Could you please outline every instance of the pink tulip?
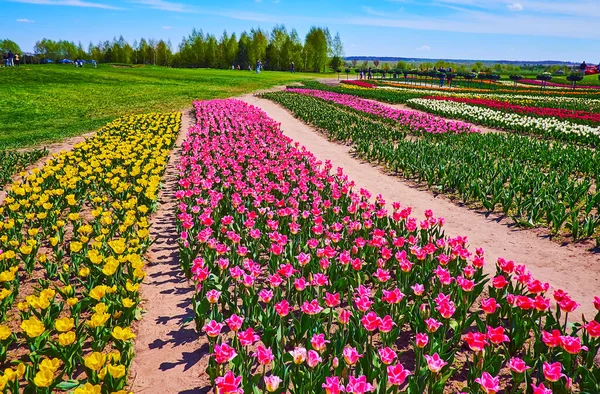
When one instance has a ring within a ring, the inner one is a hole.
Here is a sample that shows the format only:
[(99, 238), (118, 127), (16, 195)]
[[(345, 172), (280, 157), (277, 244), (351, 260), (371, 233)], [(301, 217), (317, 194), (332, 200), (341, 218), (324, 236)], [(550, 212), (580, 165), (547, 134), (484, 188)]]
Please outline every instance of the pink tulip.
[(500, 390), (499, 383), (499, 377), (492, 377), (488, 372), (484, 372), (480, 378), (475, 378), (475, 382), (480, 384), (481, 387), (486, 394), (496, 394)]
[(278, 376), (272, 375), (267, 377), (266, 375), (264, 378), (265, 386), (268, 392), (274, 392), (278, 390), (279, 386), (282, 381)]
[(290, 353), (292, 357), (295, 364), (302, 364), (306, 359), (307, 355), (307, 351), (305, 348), (301, 347), (297, 347), (293, 349), (295, 350), (290, 351)]
[(399, 386), (403, 384), (408, 376), (412, 374), (410, 371), (404, 369), (404, 368), (401, 364), (397, 364), (393, 366), (387, 366), (388, 381), (391, 385), (395, 385)]
[(353, 365), (357, 363), (359, 359), (363, 357), (363, 355), (359, 354), (355, 348), (349, 347), (345, 347), (342, 353), (342, 354), (345, 361), (348, 365)]
[(244, 318), (239, 317), (235, 314), (234, 314), (229, 317), (229, 318), (225, 320), (230, 330), (235, 332), (239, 330), (244, 322)]
[(531, 384), (531, 386), (533, 389), (533, 394), (553, 394), (552, 390), (544, 386), (544, 383), (542, 383), (538, 386)]
[(438, 353), (435, 353), (433, 356), (425, 355), (424, 356), (427, 362), (429, 370), (434, 373), (439, 373), (443, 367), (447, 365), (448, 363), (441, 359)]
[(226, 363), (230, 361), (235, 358), (237, 354), (235, 350), (227, 344), (221, 344), (223, 345), (216, 344), (214, 350), (214, 356), (217, 363), (221, 364)]
[(524, 373), (527, 369), (531, 369), (530, 368), (522, 359), (518, 358), (511, 358), (508, 363), (507, 366), (514, 372), (520, 374)]
[(203, 329), (209, 337), (216, 337), (220, 334), (224, 324), (211, 320), (211, 321), (206, 324), (203, 328)]
[(258, 361), (260, 365), (267, 365), (271, 363), (274, 359), (274, 356), (271, 349), (265, 347), (261, 345), (259, 345), (256, 350), (254, 354)]
[(331, 342), (327, 340), (325, 340), (324, 334), (314, 334), (311, 340), (311, 343), (313, 348), (320, 353), (322, 353), (326, 348), (326, 344)]
[(363, 375), (357, 378), (353, 376), (350, 376), (348, 385), (346, 386), (346, 390), (348, 393), (361, 394), (374, 391), (374, 386), (366, 381), (366, 377)]
[(309, 350), (308, 353), (307, 359), (307, 363), (310, 368), (314, 368), (317, 365), (323, 361), (319, 354), (314, 350)]
[(219, 394), (243, 394), (243, 389), (239, 387), (242, 381), (242, 377), (236, 377), (232, 371), (228, 371), (223, 377), (218, 377), (214, 380), (217, 387)]
[(546, 362), (544, 362), (543, 367), (543, 372), (546, 379), (551, 382), (556, 382), (560, 380), (561, 376), (565, 376), (562, 373), (562, 365), (560, 362), (556, 362), (552, 364), (550, 364)]
[(326, 394), (340, 394), (340, 393), (345, 391), (344, 387), (340, 382), (339, 378), (336, 376), (332, 376), (334, 377), (326, 377), (325, 379), (325, 383), (321, 384), (323, 389), (324, 387)]
[(424, 348), (427, 344), (429, 339), (427, 334), (421, 333), (417, 333), (416, 335), (416, 339), (415, 341), (418, 348)]
[(387, 365), (391, 364), (396, 357), (396, 353), (390, 348), (389, 347), (386, 347), (378, 349), (378, 353), (381, 360), (385, 365)]

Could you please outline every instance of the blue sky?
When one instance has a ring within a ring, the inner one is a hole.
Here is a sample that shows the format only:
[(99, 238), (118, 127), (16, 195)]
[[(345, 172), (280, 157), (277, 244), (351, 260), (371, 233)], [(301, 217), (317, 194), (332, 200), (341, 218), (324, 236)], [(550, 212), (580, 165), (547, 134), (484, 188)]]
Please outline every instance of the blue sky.
[(328, 26), (333, 33), (340, 32), (347, 55), (421, 57), (434, 58), (508, 60), (560, 60), (600, 62), (600, 0), (326, 0), (227, 0), (223, 1), (161, 0), (0, 0), (3, 29), (0, 38), (9, 38), (15, 41), (26, 51), (32, 50), (35, 42), (43, 37), (81, 41), (86, 48), (90, 41), (96, 42), (121, 35), (131, 42), (138, 37), (171, 39), (174, 47), (195, 27), (219, 36), (223, 30), (239, 33), (254, 27), (269, 28), (278, 23), (284, 23), (288, 28), (295, 27), (302, 36), (313, 25)]

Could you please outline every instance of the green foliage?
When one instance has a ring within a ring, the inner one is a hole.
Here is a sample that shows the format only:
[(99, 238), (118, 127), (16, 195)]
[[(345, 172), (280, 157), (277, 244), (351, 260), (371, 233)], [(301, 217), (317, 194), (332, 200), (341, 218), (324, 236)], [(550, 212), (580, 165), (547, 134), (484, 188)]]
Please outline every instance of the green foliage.
[(224, 98), (274, 86), (316, 77), (316, 75), (269, 72), (258, 75), (247, 71), (172, 69), (149, 66), (134, 68), (119, 68), (101, 64), (97, 69), (87, 66), (78, 69), (67, 65), (29, 65), (18, 68), (0, 68), (0, 83), (3, 93), (0, 97), (0, 122), (2, 129), (0, 136), (0, 149), (33, 145), (45, 141), (56, 140), (90, 131), (120, 116), (127, 114), (186, 109), (194, 99)]
[(14, 53), (22, 53), (21, 49), (17, 43), (11, 40), (7, 39), (0, 39), (0, 53), (4, 53), (10, 51)]

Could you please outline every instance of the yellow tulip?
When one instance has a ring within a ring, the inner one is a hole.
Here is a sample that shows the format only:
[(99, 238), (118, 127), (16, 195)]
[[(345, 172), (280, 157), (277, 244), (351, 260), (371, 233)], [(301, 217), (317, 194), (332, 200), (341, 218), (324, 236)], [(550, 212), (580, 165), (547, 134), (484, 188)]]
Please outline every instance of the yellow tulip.
[(132, 339), (133, 339), (137, 336), (136, 335), (132, 333), (131, 329), (129, 327), (123, 328), (116, 326), (111, 333), (114, 338), (118, 340), (126, 341)]
[(125, 366), (121, 365), (115, 365), (117, 366), (109, 365), (108, 366), (108, 372), (112, 377), (116, 379), (120, 378), (124, 376), (126, 371)]
[(74, 394), (100, 394), (101, 392), (101, 386), (99, 385), (93, 385), (90, 383), (86, 383), (84, 386), (76, 388), (73, 393)]
[(75, 342), (76, 338), (76, 334), (72, 331), (70, 331), (65, 333), (59, 334), (58, 339), (58, 343), (62, 346), (66, 346), (70, 345)]
[(126, 248), (125, 239), (121, 238), (118, 239), (109, 241), (108, 244), (111, 248), (116, 254), (123, 254)]
[(56, 372), (60, 366), (61, 365), (61, 361), (57, 358), (50, 359), (46, 358), (45, 357), (40, 364), (40, 370), (45, 369), (52, 370), (50, 371)]
[(70, 297), (72, 298), (68, 298), (66, 302), (68, 306), (72, 307), (78, 303), (78, 298), (76, 297)]
[(23, 331), (25, 331), (27, 335), (31, 338), (35, 338), (41, 335), (45, 332), (45, 328), (43, 324), (37, 317), (33, 316), (33, 317), (23, 321), (20, 326)]
[(82, 250), (83, 245), (81, 242), (75, 241), (70, 243), (70, 249), (71, 253), (77, 253)]
[(81, 269), (80, 267), (78, 274), (82, 277), (87, 277), (90, 273), (90, 269), (86, 267), (82, 267)]
[(122, 304), (125, 308), (129, 308), (135, 305), (135, 301), (134, 303), (130, 298), (125, 298), (122, 300)]
[(0, 341), (3, 341), (10, 337), (12, 333), (10, 329), (6, 326), (4, 325), (0, 325)]
[(74, 326), (74, 318), (63, 317), (58, 319), (55, 322), (55, 327), (57, 331), (62, 332), (66, 332), (71, 330)]
[(54, 379), (54, 371), (47, 369), (40, 369), (40, 371), (36, 373), (35, 377), (34, 378), (34, 383), (36, 386), (41, 388), (48, 387), (53, 383)]
[(107, 290), (107, 286), (105, 285), (98, 285), (91, 290), (90, 289), (89, 296), (98, 301), (100, 301), (106, 294)]
[(107, 359), (106, 355), (98, 352), (94, 352), (83, 358), (85, 359), (84, 360), (84, 365), (91, 370), (95, 371), (96, 372), (100, 370), (104, 365), (105, 364)]
[(104, 325), (108, 320), (110, 317), (110, 315), (106, 313), (94, 313), (90, 318), (90, 319), (87, 323), (89, 327), (94, 328), (100, 327)]
[(4, 300), (6, 298), (10, 295), (12, 294), (12, 290), (7, 289), (3, 289), (1, 290), (0, 291), (0, 301)]

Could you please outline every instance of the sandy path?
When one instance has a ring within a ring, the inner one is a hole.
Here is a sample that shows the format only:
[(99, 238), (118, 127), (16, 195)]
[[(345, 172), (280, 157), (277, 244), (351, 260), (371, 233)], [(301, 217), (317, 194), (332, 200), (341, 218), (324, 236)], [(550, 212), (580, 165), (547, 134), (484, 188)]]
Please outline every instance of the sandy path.
[(511, 228), (496, 219), (459, 206), (441, 197), (435, 197), (430, 192), (411, 186), (399, 178), (387, 175), (370, 164), (356, 159), (351, 156), (349, 147), (336, 144), (315, 132), (312, 128), (294, 118), (289, 112), (273, 102), (248, 95), (240, 97), (244, 101), (262, 108), (271, 117), (280, 123), (284, 133), (307, 148), (320, 160), (331, 160), (334, 167), (343, 167), (346, 174), (357, 183), (357, 187), (367, 188), (373, 195), (382, 194), (387, 202), (398, 201), (404, 205), (413, 207), (413, 214), (421, 216), (426, 209), (432, 209), (436, 215), (444, 217), (446, 221), (445, 229), (448, 236), (467, 235), (472, 248), (483, 247), (486, 252), (486, 271), (493, 273), (496, 259), (500, 257), (513, 260), (519, 264), (526, 264), (536, 278), (544, 282), (549, 282), (553, 288), (562, 288), (582, 305), (575, 314), (585, 313), (589, 320), (596, 314), (592, 303), (594, 295), (600, 294), (600, 271), (598, 267), (600, 257), (574, 245), (562, 246), (540, 237), (533, 231)]
[[(72, 149), (74, 145), (85, 141), (86, 139), (94, 136), (96, 132), (90, 132), (74, 137), (67, 138), (59, 142), (53, 143), (45, 146), (49, 151), (48, 155), (41, 158), (18, 173), (25, 171), (28, 173), (35, 168), (41, 168), (52, 155), (64, 151), (68, 151)], [(7, 192), (10, 188), (12, 182), (10, 182), (1, 189), (0, 190), (0, 204), (3, 204), (7, 194)], [(12, 181), (20, 179), (19, 173), (12, 176)], [(39, 145), (40, 150), (45, 145)]]
[(151, 235), (155, 242), (150, 248), (148, 255), (150, 263), (146, 268), (147, 277), (141, 288), (145, 313), (136, 328), (135, 353), (130, 374), (131, 390), (136, 393), (205, 393), (209, 391), (209, 387), (201, 387), (206, 380), (200, 379), (207, 365), (207, 344), (196, 332), (193, 324), (183, 325), (187, 320), (192, 319), (191, 298), (194, 290), (192, 284), (188, 283), (179, 266), (178, 248), (174, 214), (175, 201), (172, 196), (177, 186), (178, 173), (176, 166), (180, 157), (180, 147), (186, 136), (188, 128), (194, 123), (193, 115), (184, 112), (181, 130), (163, 176), (164, 185), (159, 194), (159, 208), (152, 219)]

